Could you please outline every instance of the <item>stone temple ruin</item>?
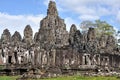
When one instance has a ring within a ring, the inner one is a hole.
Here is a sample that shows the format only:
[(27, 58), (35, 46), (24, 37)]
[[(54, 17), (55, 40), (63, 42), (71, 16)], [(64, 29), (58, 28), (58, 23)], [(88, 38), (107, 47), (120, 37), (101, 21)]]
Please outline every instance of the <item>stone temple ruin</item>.
[(16, 31), (12, 36), (7, 28), (4, 30), (2, 36), (1, 34), (0, 51), (0, 64), (4, 66), (5, 67), (1, 70), (0, 74), (14, 75), (23, 74), (23, 77), (31, 77), (35, 76), (39, 78), (43, 77), (58, 76), (64, 74), (74, 74), (74, 72), (79, 71), (82, 73), (87, 72), (97, 72), (95, 73), (102, 72), (108, 72), (115, 71), (119, 72), (120, 68), (120, 50), (116, 47), (115, 40), (113, 36), (109, 36), (103, 35), (98, 39), (96, 36), (94, 28), (89, 28), (88, 32), (87, 34), (83, 34), (78, 30), (74, 24), (71, 27), (69, 33), (66, 29), (66, 23), (65, 25), (64, 20), (59, 17), (55, 2), (51, 1), (50, 0), (49, 6), (47, 11), (47, 15), (40, 23), (40, 28), (38, 32), (36, 32), (34, 38), (33, 37), (33, 32), (30, 26), (31, 25), (27, 25), (24, 30), (24, 37), (22, 38), (19, 32)]

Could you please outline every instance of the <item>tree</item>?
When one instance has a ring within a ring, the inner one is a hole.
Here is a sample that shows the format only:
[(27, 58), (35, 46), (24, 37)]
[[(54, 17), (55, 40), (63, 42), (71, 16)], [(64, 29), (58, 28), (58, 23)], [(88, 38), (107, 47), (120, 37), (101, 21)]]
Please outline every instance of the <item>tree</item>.
[(95, 27), (97, 26), (91, 21), (87, 20), (82, 22), (81, 21), (80, 27), (82, 30), (82, 32), (87, 32), (90, 27), (96, 28)]
[(116, 34), (117, 44), (119, 48), (120, 46), (120, 32), (119, 30)]
[(87, 32), (90, 27), (95, 28), (96, 33), (96, 37), (98, 37), (98, 38), (102, 35), (109, 35), (114, 36), (115, 32), (115, 31), (112, 25), (108, 24), (106, 21), (96, 20), (94, 22), (90, 21), (86, 20), (88, 21), (85, 21), (81, 22), (80, 27), (82, 30), (82, 32)]
[(112, 27), (114, 26), (112, 26), (105, 21), (96, 20), (95, 23), (97, 27), (95, 28), (96, 32), (98, 38), (99, 37), (102, 35), (109, 35), (114, 36), (115, 32), (114, 28)]

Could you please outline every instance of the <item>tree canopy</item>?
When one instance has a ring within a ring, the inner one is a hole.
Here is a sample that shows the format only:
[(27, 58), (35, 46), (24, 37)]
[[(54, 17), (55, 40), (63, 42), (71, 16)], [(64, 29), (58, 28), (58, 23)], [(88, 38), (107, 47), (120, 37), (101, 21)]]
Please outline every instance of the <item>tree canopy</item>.
[(85, 21), (81, 22), (80, 27), (83, 31), (87, 31), (88, 29), (88, 28), (92, 27), (95, 28), (97, 38), (98, 37), (100, 37), (102, 35), (112, 35), (112, 37), (115, 33), (115, 31), (112, 25), (108, 24), (106, 21), (96, 20), (94, 22), (90, 21)]

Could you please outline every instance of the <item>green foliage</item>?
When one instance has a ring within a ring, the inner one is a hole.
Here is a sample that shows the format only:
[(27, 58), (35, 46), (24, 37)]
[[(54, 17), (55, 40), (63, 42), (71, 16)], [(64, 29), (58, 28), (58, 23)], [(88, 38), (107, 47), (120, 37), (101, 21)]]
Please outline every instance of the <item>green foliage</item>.
[(86, 31), (91, 27), (95, 28), (96, 32), (96, 37), (100, 37), (102, 35), (114, 35), (115, 34), (115, 30), (114, 30), (113, 26), (112, 26), (105, 21), (97, 20), (93, 22), (91, 21), (85, 21), (81, 22), (80, 28), (83, 29), (81, 30), (85, 32)]
[[(61, 77), (53, 78), (39, 79), (26, 79), (29, 80), (120, 80), (120, 79), (114, 76), (112, 77), (106, 77), (100, 76), (96, 77), (92, 77), (78, 76), (65, 76)], [(19, 76), (0, 76), (0, 80), (16, 80), (18, 77)]]
[(112, 27), (114, 26), (112, 26), (106, 22), (104, 21), (96, 20), (95, 23), (97, 27), (96, 26), (96, 31), (97, 37), (100, 37), (102, 35), (110, 35), (114, 36), (115, 32), (114, 28)]
[(91, 21), (86, 20), (86, 21), (81, 22), (80, 27), (84, 33), (86, 31), (91, 27), (96, 27), (96, 25)]

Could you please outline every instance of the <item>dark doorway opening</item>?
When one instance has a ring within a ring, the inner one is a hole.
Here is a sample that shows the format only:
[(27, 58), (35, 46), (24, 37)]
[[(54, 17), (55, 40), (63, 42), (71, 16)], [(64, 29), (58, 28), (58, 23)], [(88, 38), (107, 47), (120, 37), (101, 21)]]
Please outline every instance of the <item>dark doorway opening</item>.
[(9, 56), (8, 59), (8, 63), (12, 63), (12, 56)]

